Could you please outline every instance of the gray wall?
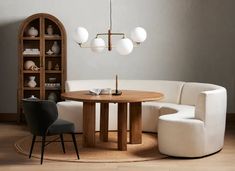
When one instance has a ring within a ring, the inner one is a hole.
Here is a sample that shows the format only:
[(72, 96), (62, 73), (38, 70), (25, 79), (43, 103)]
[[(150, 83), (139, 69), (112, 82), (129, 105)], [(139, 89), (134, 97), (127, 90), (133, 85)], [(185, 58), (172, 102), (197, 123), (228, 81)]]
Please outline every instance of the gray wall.
[(45, 1), (41, 0), (9, 0), (5, 1), (0, 1), (0, 53), (1, 51), (0, 74), (1, 79), (0, 90), (1, 99), (0, 106), (0, 113), (16, 113), (17, 73), (17, 33), (20, 22), (30, 15), (41, 12), (49, 13), (56, 16), (64, 25), (66, 29), (68, 37), (68, 79), (112, 79), (117, 72), (121, 79), (158, 79), (171, 80), (194, 81), (213, 83), (225, 86), (228, 90), (228, 112), (235, 112), (235, 100), (234, 83), (235, 43), (235, 0), (121, 0), (113, 0), (113, 31), (124, 32), (128, 35), (131, 29), (137, 26), (142, 26), (147, 30), (148, 36), (147, 40), (129, 56), (120, 56), (115, 50), (96, 55), (87, 49), (81, 49), (73, 42), (73, 34), (77, 26), (83, 26), (87, 28), (90, 34), (90, 40), (98, 32), (103, 32), (107, 30), (109, 13), (108, 4), (109, 0), (49, 0)]

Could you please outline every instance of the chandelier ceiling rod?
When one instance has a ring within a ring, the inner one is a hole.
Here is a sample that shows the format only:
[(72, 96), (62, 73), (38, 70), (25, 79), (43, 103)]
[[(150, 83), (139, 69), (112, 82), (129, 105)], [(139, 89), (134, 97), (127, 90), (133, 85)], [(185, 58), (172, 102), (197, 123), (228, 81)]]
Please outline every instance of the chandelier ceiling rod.
[[(112, 30), (112, 0), (109, 0), (110, 4), (109, 2), (110, 6), (109, 4), (109, 26), (108, 30), (110, 30), (110, 34), (113, 35), (122, 35), (123, 37), (124, 38), (125, 38), (125, 34), (123, 33), (113, 33)], [(109, 33), (97, 33), (96, 36), (97, 39), (99, 36), (105, 35), (109, 35)]]
[(109, 5), (110, 11), (110, 24), (109, 22), (110, 26), (108, 32), (108, 50), (111, 51), (112, 49), (111, 36), (112, 22), (112, 4), (111, 0), (110, 1), (110, 7)]
[(112, 0), (110, 0), (109, 10), (110, 8), (109, 13), (110, 11), (110, 19), (109, 17), (110, 21), (109, 23), (110, 25), (109, 29), (112, 30)]
[(124, 38), (125, 38), (125, 34), (123, 33), (112, 33), (112, 0), (109, 0), (109, 15), (110, 13), (109, 18), (109, 28), (107, 33), (100, 33), (96, 34), (96, 38), (97, 38), (102, 35), (108, 35), (108, 50), (111, 51), (112, 49), (112, 40), (111, 36), (114, 35), (118, 36), (122, 35), (123, 37)]

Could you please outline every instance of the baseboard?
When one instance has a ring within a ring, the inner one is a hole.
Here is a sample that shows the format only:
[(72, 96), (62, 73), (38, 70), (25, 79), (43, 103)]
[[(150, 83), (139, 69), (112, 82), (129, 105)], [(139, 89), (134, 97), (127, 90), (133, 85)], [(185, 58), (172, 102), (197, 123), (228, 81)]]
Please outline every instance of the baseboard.
[(16, 122), (18, 117), (18, 114), (16, 113), (0, 113), (0, 122)]

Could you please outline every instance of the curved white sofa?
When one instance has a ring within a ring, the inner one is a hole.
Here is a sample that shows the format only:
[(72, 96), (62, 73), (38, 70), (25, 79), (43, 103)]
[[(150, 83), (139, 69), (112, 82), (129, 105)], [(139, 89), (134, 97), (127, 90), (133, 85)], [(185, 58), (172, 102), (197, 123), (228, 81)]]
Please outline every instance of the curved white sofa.
[[(225, 88), (211, 84), (174, 81), (148, 80), (119, 80), (119, 88), (123, 89), (153, 91), (161, 92), (165, 95), (163, 100), (155, 102), (145, 102), (142, 106), (142, 130), (148, 132), (158, 132), (158, 144), (160, 152), (171, 156), (186, 157), (199, 157), (214, 153), (222, 149), (224, 141), (225, 124), (226, 116), (227, 94)], [(82, 132), (82, 103), (73, 101), (64, 101), (57, 104), (60, 119), (61, 118), (69, 120), (75, 123), (76, 132)], [(72, 80), (66, 82), (66, 91), (70, 91), (85, 90), (95, 88), (114, 88), (115, 84), (114, 80)], [(109, 111), (109, 130), (117, 130), (117, 108), (116, 104), (110, 104)], [(99, 104), (97, 104), (96, 111), (96, 130), (99, 131), (99, 123), (100, 119), (99, 114)]]

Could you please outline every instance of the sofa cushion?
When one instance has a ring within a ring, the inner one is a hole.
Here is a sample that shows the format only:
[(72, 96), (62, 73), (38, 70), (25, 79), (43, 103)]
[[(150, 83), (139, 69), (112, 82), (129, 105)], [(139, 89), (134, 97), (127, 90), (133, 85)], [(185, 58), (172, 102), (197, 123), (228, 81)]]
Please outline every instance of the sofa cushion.
[[(170, 103), (163, 103), (161, 108), (160, 109), (160, 113), (161, 117), (162, 115), (166, 115), (171, 114), (169, 116), (172, 118), (173, 117), (178, 114), (179, 114), (179, 118), (194, 118), (195, 116), (195, 108), (194, 106), (186, 105), (182, 105)], [(168, 116), (164, 116), (166, 117)]]
[[(57, 116), (61, 119), (67, 120), (74, 123), (75, 127), (75, 132), (79, 133), (83, 132), (83, 104), (82, 102), (70, 101), (63, 101), (57, 103), (58, 113), (59, 115)], [(117, 104), (110, 103), (109, 106), (109, 130), (117, 130)], [(98, 102), (96, 105), (96, 123), (95, 127), (96, 131), (99, 131), (100, 129), (100, 105)], [(128, 118), (128, 129), (129, 127), (129, 116)]]
[(181, 92), (184, 82), (176, 81), (171, 81), (153, 80), (122, 80), (124, 81), (120, 81), (120, 88), (125, 89), (140, 90), (149, 91), (153, 91), (160, 92), (164, 94), (164, 98), (161, 100), (160, 101), (164, 102), (175, 103), (179, 103), (180, 101), (180, 96)]
[(110, 88), (114, 89), (115, 85), (115, 84), (114, 80), (68, 80), (70, 81), (66, 81), (65, 88), (66, 92), (73, 91), (87, 90), (95, 88)]
[[(83, 128), (83, 119), (82, 115), (83, 107), (81, 102), (71, 101), (62, 101), (57, 103), (58, 113), (58, 118), (66, 120), (74, 123), (75, 128), (75, 132), (81, 132), (82, 128)], [(78, 131), (79, 129), (80, 131)]]
[(157, 122), (158, 124), (158, 118), (160, 114), (160, 105), (157, 104), (159, 103), (151, 102), (144, 102), (146, 103), (142, 103), (142, 130), (148, 132), (157, 132), (157, 126), (158, 128)]
[(169, 116), (172, 118), (176, 117), (179, 118), (192, 118), (194, 117), (195, 107), (193, 106), (185, 105), (181, 105), (172, 103), (158, 102), (144, 102), (142, 106), (142, 117), (143, 131), (152, 132), (158, 132), (158, 118), (164, 115), (164, 117), (168, 117)]

